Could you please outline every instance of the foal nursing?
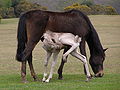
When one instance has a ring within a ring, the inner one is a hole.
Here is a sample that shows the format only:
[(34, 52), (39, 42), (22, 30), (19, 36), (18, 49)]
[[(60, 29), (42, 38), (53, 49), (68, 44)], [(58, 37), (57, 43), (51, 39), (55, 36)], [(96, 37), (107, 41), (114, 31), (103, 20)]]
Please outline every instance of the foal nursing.
[[(75, 57), (82, 61), (85, 66), (87, 77), (86, 81), (90, 81), (89, 80), (91, 77), (88, 66), (87, 62), (86, 57), (78, 52), (77, 51), (77, 47), (79, 47), (81, 40), (81, 39), (77, 34), (76, 36), (70, 33), (57, 33), (49, 31), (46, 31), (43, 35), (41, 39), (41, 40), (43, 43), (43, 47), (46, 51), (47, 52), (45, 60), (44, 68), (44, 70), (45, 68), (43, 77), (42, 81), (45, 82), (49, 82), (52, 77), (53, 73), (54, 67), (56, 63), (58, 55), (61, 49), (65, 48), (67, 46), (71, 46), (69, 50), (64, 54), (63, 53), (63, 57), (62, 57), (64, 61), (66, 61), (66, 57), (70, 54)], [(53, 52), (53, 59), (50, 71), (50, 73), (47, 79), (46, 80), (47, 74), (47, 68), (48, 62), (52, 54)]]

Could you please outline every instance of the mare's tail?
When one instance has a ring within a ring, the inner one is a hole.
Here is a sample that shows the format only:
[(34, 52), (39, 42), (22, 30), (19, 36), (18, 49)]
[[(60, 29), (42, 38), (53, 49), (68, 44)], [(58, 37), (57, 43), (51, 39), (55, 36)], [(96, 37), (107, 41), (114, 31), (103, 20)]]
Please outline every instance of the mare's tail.
[(22, 55), (22, 51), (23, 52), (25, 48), (25, 44), (27, 41), (26, 27), (26, 18), (24, 13), (20, 18), (19, 21), (17, 35), (17, 40), (18, 42), (16, 56), (16, 60), (22, 62), (22, 57), (21, 59)]

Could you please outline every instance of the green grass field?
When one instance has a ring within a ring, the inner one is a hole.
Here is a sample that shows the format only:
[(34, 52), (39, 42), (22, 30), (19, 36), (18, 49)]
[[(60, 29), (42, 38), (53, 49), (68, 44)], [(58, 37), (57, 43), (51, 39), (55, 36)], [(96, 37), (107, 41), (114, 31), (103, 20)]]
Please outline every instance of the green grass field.
[[(57, 66), (56, 64), (55, 71), (53, 77), (53, 78), (50, 83), (34, 82), (33, 81), (30, 75), (29, 69), (27, 65), (27, 78), (29, 82), (30, 83), (25, 84), (21, 83), (20, 72), (20, 68), (21, 64), (15, 60), (16, 47), (17, 45), (16, 39), (17, 27), (18, 19), (2, 19), (2, 23), (0, 25), (0, 90), (29, 90), (33, 89), (33, 90), (37, 89), (44, 90), (69, 90), (67, 89), (74, 90), (120, 90), (120, 86), (119, 88), (120, 82), (120, 17), (119, 15), (115, 16), (95, 15), (93, 16), (89, 16), (99, 35), (101, 41), (104, 48), (110, 48), (106, 52), (106, 59), (104, 63), (104, 72), (105, 74), (103, 78), (95, 78), (93, 79), (89, 82), (85, 82), (85, 76), (83, 71), (83, 67), (82, 63), (71, 56), (69, 56), (68, 61), (65, 65), (63, 75), (64, 73), (64, 79), (62, 80), (58, 80), (57, 77), (57, 70), (60, 64), (62, 54), (62, 50), (59, 56)], [(39, 43), (36, 47), (33, 54), (33, 62), (35, 69), (36, 72), (39, 78), (42, 79), (43, 67), (43, 63), (45, 51), (41, 48), (41, 43)], [(89, 58), (89, 51), (87, 47), (87, 52)], [(91, 74), (92, 73), (93, 73), (91, 69), (90, 67)]]

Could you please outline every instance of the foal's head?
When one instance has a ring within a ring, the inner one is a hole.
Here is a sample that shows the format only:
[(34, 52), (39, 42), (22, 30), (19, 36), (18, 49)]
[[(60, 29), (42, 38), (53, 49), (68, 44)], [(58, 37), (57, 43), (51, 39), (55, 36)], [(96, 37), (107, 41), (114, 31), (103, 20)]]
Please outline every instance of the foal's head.
[(95, 77), (102, 77), (104, 75), (103, 70), (103, 63), (105, 59), (105, 51), (108, 49), (104, 49), (103, 51), (103, 55), (95, 55), (91, 56), (89, 61), (93, 71), (95, 75)]

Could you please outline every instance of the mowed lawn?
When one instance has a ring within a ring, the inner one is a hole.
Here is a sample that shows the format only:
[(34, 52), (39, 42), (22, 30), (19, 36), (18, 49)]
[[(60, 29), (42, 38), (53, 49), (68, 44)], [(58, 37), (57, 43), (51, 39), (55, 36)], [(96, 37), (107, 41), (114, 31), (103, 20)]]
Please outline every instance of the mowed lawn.
[[(33, 82), (33, 80), (30, 75), (29, 69), (27, 64), (27, 78), (29, 82), (30, 83), (25, 84), (21, 83), (20, 73), (21, 63), (17, 62), (15, 59), (16, 48), (17, 44), (16, 40), (17, 26), (18, 20), (17, 18), (13, 19), (2, 19), (2, 23), (0, 25), (0, 90), (25, 90), (29, 90), (33, 89), (33, 90), (37, 89), (44, 90), (81, 90), (120, 90), (120, 86), (119, 88), (120, 82), (120, 16), (118, 15), (113, 16), (101, 15), (94, 15), (90, 16), (89, 16), (99, 35), (102, 44), (104, 48), (109, 48), (106, 52), (106, 59), (104, 63), (104, 73), (105, 73), (104, 77), (100, 78), (95, 78), (93, 79), (89, 82), (85, 82), (85, 76), (83, 70), (83, 66), (81, 62), (71, 56), (69, 56), (68, 61), (65, 65), (63, 73), (64, 77), (64, 79), (62, 80), (58, 80), (57, 77), (57, 70), (60, 64), (62, 54), (62, 50), (59, 56), (57, 66), (56, 64), (55, 71), (53, 77), (53, 78), (50, 83), (42, 83), (41, 81), (37, 82)], [(40, 80), (42, 79), (43, 67), (43, 63), (45, 52), (41, 47), (41, 43), (39, 43), (36, 47), (33, 54), (33, 62), (35, 70)], [(87, 53), (89, 59), (89, 51), (87, 47)], [(91, 73), (93, 73), (91, 69), (91, 66), (90, 69)], [(50, 68), (50, 63), (49, 66)]]

